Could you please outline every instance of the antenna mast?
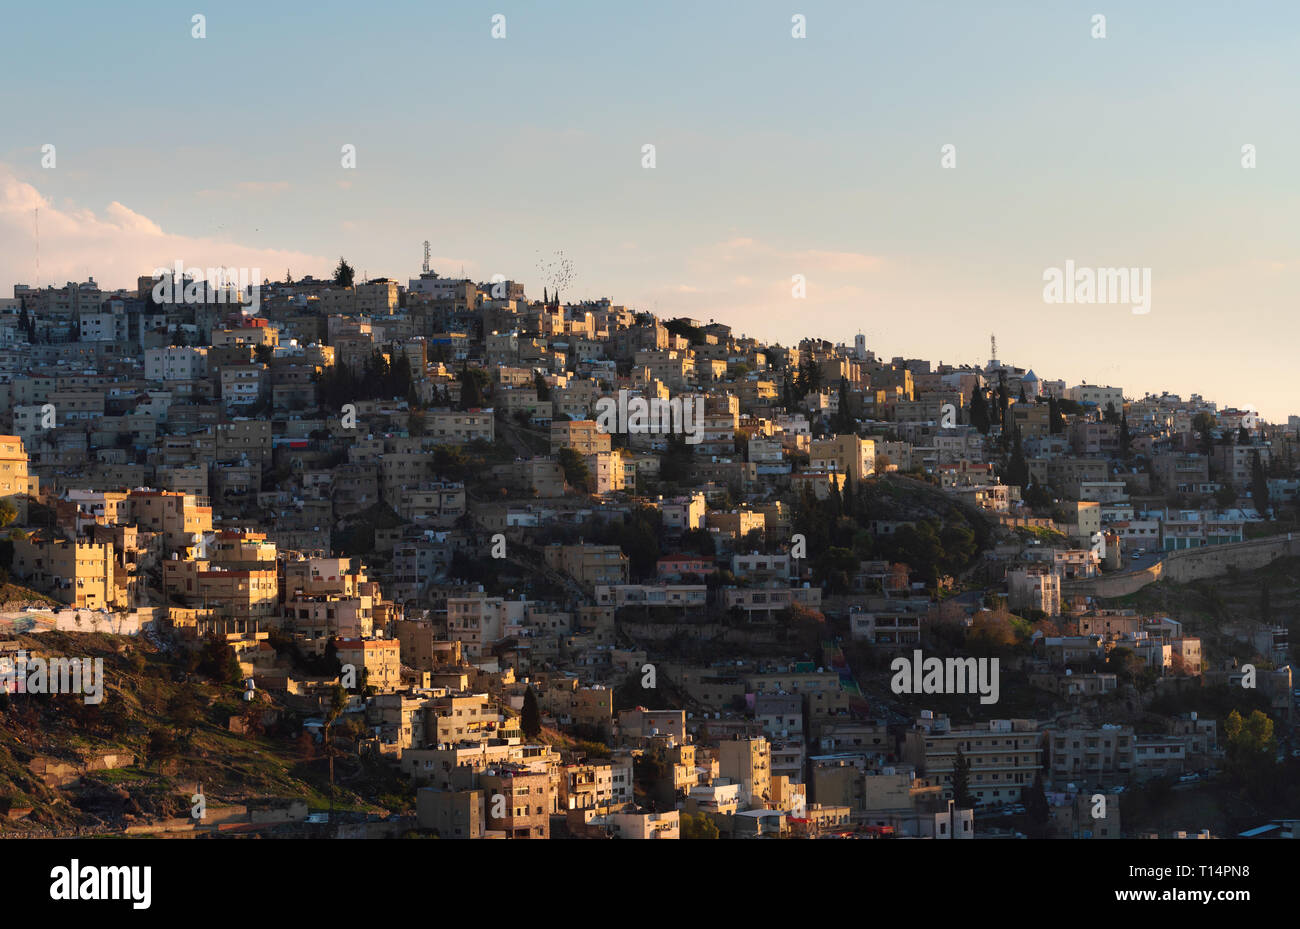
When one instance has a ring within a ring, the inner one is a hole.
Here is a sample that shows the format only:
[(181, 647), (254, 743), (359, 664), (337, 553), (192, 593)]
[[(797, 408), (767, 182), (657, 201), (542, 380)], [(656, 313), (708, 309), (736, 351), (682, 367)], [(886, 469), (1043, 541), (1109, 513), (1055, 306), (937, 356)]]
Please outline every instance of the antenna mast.
[(426, 275), (430, 272), (430, 259), (431, 257), (430, 244), (429, 240), (425, 240), (423, 244), (424, 250), (424, 256), (422, 269), (422, 273)]

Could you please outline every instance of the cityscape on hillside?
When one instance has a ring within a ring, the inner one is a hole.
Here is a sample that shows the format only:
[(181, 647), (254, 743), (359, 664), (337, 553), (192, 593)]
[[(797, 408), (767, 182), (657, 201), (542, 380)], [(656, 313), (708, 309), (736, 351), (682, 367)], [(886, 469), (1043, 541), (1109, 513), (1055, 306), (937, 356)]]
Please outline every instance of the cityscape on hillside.
[(1072, 383), (999, 357), (995, 335), (965, 365), (880, 355), (862, 334), (769, 345), (717, 320), (663, 317), (606, 299), (570, 299), (562, 266), (530, 297), (521, 281), (444, 276), (430, 267), (428, 242), (422, 272), (406, 281), (361, 278), (343, 257), (329, 279), (158, 268), (130, 289), (17, 285), (0, 303), (0, 767), (0, 833), (21, 836), (206, 835), (551, 839), (961, 839), (1291, 836), (1300, 834), (1300, 752), (1290, 634), (1300, 590), (1300, 416), (1280, 424), (1198, 395), (1131, 396), (1121, 384)]
[(0, 144), (0, 836), (10, 918), (44, 923), (121, 915), (374, 921), (447, 911), (448, 890), (472, 917), (665, 917), (677, 883), (706, 884), (765, 924), (867, 913), (908, 924), (971, 901), (990, 912), (1079, 913), (1135, 904), (1185, 905), (1288, 904), (1287, 840), (1300, 839), (1300, 397), (1295, 376), (1300, 284), (1300, 2), (962, 0), (612, 3), (593, 0), (145, 3), (48, 0), (7, 11)]

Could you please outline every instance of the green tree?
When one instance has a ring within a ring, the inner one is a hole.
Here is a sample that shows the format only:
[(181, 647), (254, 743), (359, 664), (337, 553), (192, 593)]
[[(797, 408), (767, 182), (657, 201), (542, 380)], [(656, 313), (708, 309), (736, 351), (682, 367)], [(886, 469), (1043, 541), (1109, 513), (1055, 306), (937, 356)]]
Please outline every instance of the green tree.
[(689, 479), (694, 460), (694, 454), (691, 448), (686, 442), (684, 436), (678, 435), (673, 435), (669, 437), (667, 449), (661, 458), (660, 467), (660, 477), (663, 481), (676, 484), (686, 483)]
[(151, 730), (146, 748), (146, 755), (149, 761), (157, 765), (160, 772), (162, 762), (176, 755), (179, 750), (179, 745), (172, 730), (160, 727)]
[(355, 271), (346, 261), (342, 256), (341, 256), (334, 272), (334, 283), (339, 286), (345, 288), (353, 286)]
[(1054, 396), (1049, 396), (1049, 431), (1051, 435), (1059, 435), (1064, 434), (1066, 427), (1065, 419), (1061, 409), (1061, 405)]
[(998, 423), (1002, 431), (1003, 443), (1008, 440), (1008, 418), (1009, 402), (1008, 389), (1006, 381), (1006, 374), (1005, 370), (999, 370), (999, 384), (997, 390), (997, 407)]
[(1134, 682), (1138, 676), (1146, 667), (1144, 660), (1130, 649), (1125, 647), (1115, 647), (1108, 653), (1105, 664), (1107, 672), (1115, 673), (1119, 682), (1124, 683)]
[(0, 500), (0, 528), (7, 527), (11, 525), (18, 517), (19, 513), (18, 509), (10, 498), (6, 497)]
[(1249, 717), (1243, 718), (1235, 708), (1224, 721), (1224, 729), (1227, 753), (1230, 759), (1242, 761), (1263, 760), (1271, 761), (1276, 750), (1276, 740), (1274, 734), (1274, 725), (1272, 719), (1258, 709), (1252, 711)]
[(183, 731), (188, 735), (197, 729), (203, 718), (201, 707), (195, 695), (191, 689), (187, 688), (180, 691), (168, 702), (167, 709), (168, 716), (175, 727)]
[(326, 737), (328, 742), (328, 731), (347, 707), (349, 698), (347, 690), (339, 683), (330, 692), (330, 705), (326, 708), (325, 723)]
[(969, 780), (971, 765), (960, 748), (958, 748), (953, 770), (952, 779), (953, 799), (956, 807), (966, 809), (973, 808), (973, 803), (969, 787)]
[(1217, 426), (1217, 420), (1213, 414), (1204, 411), (1196, 414), (1192, 422), (1192, 430), (1198, 437), (1201, 454), (1209, 454), (1213, 444), (1213, 433)]
[(521, 720), (521, 727), (525, 736), (530, 739), (534, 739), (541, 733), (542, 725), (540, 708), (535, 689), (530, 685), (525, 692)]
[(819, 582), (825, 585), (829, 593), (834, 594), (848, 593), (852, 588), (852, 577), (858, 568), (859, 560), (857, 556), (850, 548), (830, 547), (813, 561), (814, 573)]
[(986, 435), (990, 432), (990, 416), (985, 394), (982, 388), (976, 387), (972, 392), (969, 415), (969, 423), (976, 427), (981, 434)]
[(484, 390), (487, 380), (486, 373), (477, 368), (470, 368), (466, 363), (462, 368), (459, 379), (461, 388), (460, 401), (460, 409), (467, 410), (480, 408), (484, 406)]
[(1051, 813), (1044, 789), (1041, 773), (1037, 773), (1033, 784), (1025, 797), (1026, 818), (1028, 823), (1027, 833), (1031, 838), (1040, 839), (1050, 838), (1051, 829), (1050, 825)]
[(849, 397), (849, 384), (847, 378), (841, 376), (838, 387), (838, 402), (837, 411), (834, 418), (834, 430), (836, 434), (856, 434), (856, 424), (850, 410)]
[(572, 447), (566, 446), (560, 449), (557, 457), (564, 474), (566, 482), (576, 488), (590, 492), (591, 488), (591, 474), (585, 458)]
[(237, 656), (233, 647), (223, 640), (213, 636), (206, 641), (198, 657), (196, 670), (213, 680), (228, 685), (237, 684), (241, 679), (241, 672)]
[(680, 839), (719, 839), (720, 835), (719, 829), (710, 817), (704, 813), (695, 814), (684, 813), (680, 815)]
[(1029, 484), (1029, 471), (1023, 448), (1021, 432), (1018, 426), (1014, 429), (1013, 448), (1007, 472), (1007, 483), (1013, 485), (1024, 487)]
[(1253, 450), (1251, 464), (1251, 493), (1252, 501), (1257, 512), (1261, 517), (1268, 518), (1270, 511), (1268, 480), (1258, 450)]
[(716, 553), (716, 544), (713, 534), (703, 528), (693, 528), (683, 532), (680, 541), (680, 547), (682, 551), (696, 553), (706, 557), (714, 557)]

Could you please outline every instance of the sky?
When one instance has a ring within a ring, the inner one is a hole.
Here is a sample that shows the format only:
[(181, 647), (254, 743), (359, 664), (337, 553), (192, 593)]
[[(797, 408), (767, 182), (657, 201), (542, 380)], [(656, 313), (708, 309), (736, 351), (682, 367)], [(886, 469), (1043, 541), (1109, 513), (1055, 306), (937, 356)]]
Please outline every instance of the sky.
[[(770, 2), (759, 0), (632, 3), (497, 0), (434, 3), (50, 3), (12, 14), (4, 68), (0, 105), (0, 296), (15, 285), (87, 279), (122, 288), (159, 266), (259, 268), (265, 277), (328, 276), (342, 255), (365, 277), (417, 277), (427, 239), (440, 275), (519, 279), (537, 297), (559, 263), (572, 268), (564, 299), (607, 297), (638, 310), (724, 322), (745, 335), (790, 344), (805, 336), (848, 342), (860, 331), (877, 355), (984, 364), (995, 333), (1001, 359), (1052, 379), (1122, 386), (1130, 397), (1164, 390), (1257, 410), (1274, 422), (1300, 410), (1294, 367), (1300, 275), (1300, 4), (1253, 2)], [(1046, 303), (1044, 273), (1069, 261), (1077, 268), (1150, 270), (1149, 313), (1121, 303)], [(805, 16), (806, 38), (792, 37), (794, 15)], [(493, 15), (505, 16), (505, 38), (493, 38)], [(343, 145), (355, 146), (355, 168), (343, 167)], [(193, 15), (203, 14), (206, 37), (194, 38)], [(39, 207), (39, 280), (34, 210)]]

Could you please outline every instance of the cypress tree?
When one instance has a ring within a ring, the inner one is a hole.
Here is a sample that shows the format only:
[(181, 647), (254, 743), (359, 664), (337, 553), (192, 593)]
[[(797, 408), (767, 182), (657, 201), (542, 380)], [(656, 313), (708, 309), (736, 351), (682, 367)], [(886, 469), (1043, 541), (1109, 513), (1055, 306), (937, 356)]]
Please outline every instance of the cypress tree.
[(1258, 450), (1253, 450), (1252, 455), (1251, 495), (1256, 510), (1261, 517), (1267, 518), (1269, 510), (1269, 495), (1267, 477), (1263, 467)]
[(973, 807), (972, 800), (969, 789), (969, 776), (971, 768), (970, 762), (964, 755), (960, 748), (958, 748), (953, 770), (953, 797), (955, 806), (959, 808), (968, 809)]
[(521, 725), (524, 735), (529, 738), (535, 738), (540, 734), (542, 727), (540, 708), (535, 690), (530, 685), (526, 691), (522, 710)]

